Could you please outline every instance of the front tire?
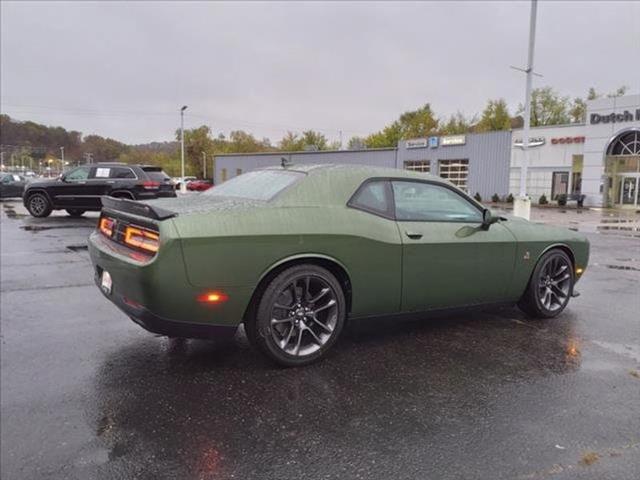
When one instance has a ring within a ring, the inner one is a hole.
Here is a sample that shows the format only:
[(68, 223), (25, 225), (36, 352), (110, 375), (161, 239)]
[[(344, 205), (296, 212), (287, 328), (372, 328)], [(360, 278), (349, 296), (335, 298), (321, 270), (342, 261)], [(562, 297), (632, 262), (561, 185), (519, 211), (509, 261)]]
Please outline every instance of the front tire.
[(259, 300), (253, 315), (246, 320), (245, 325), (247, 336), (251, 343), (270, 359), (280, 365), (288, 367), (308, 365), (324, 356), (337, 340), (343, 328), (346, 315), (346, 301), (341, 285), (329, 271), (319, 266), (309, 264), (291, 267), (278, 274), (269, 284)]
[(51, 204), (48, 198), (45, 194), (41, 193), (34, 193), (29, 196), (27, 203), (27, 208), (29, 212), (33, 217), (40, 218), (48, 217), (53, 209)]
[(77, 209), (66, 209), (66, 211), (70, 216), (75, 217), (81, 217), (85, 212), (85, 210)]
[(574, 279), (573, 264), (570, 258), (563, 250), (554, 249), (545, 253), (538, 262), (534, 270), (526, 290), (518, 305), (527, 315), (537, 318), (553, 318), (559, 315), (566, 307), (573, 292)]

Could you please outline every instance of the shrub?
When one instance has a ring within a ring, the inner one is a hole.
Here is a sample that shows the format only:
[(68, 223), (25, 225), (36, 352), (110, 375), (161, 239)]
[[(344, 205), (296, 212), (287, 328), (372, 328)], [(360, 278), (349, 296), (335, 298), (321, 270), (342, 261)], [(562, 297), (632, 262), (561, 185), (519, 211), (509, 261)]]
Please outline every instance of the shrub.
[(545, 194), (542, 194), (539, 199), (538, 203), (541, 205), (545, 205), (549, 203), (547, 198)]
[(479, 202), (482, 202), (482, 198), (480, 194), (478, 193), (480, 192), (476, 192), (475, 196), (474, 194), (474, 199)]
[(492, 201), (493, 203), (497, 203), (500, 202), (500, 196), (496, 193), (494, 193), (492, 197)]
[(513, 194), (509, 193), (506, 199), (506, 202), (511, 204), (512, 203), (514, 202), (514, 198)]
[(565, 206), (567, 203), (567, 195), (565, 194), (561, 194), (557, 196), (557, 201), (559, 206)]

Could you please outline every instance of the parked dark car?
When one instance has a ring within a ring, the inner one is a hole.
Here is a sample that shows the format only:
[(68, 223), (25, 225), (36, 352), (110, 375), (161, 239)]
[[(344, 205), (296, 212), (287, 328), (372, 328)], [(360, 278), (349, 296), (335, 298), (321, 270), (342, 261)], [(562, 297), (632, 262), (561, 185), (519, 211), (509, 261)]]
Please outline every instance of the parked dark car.
[(27, 182), (25, 178), (19, 175), (15, 174), (7, 173), (2, 173), (0, 179), (0, 198), (18, 197), (22, 197)]
[(98, 211), (102, 209), (101, 197), (105, 195), (135, 200), (143, 200), (176, 196), (170, 177), (163, 172), (161, 168), (156, 166), (130, 165), (119, 163), (99, 163), (99, 164), (80, 166), (65, 173), (56, 179), (30, 183), (24, 192), (23, 203), (33, 217), (46, 217), (54, 210), (65, 209), (71, 216), (80, 216), (86, 211)]
[(192, 191), (203, 191), (207, 190), (212, 187), (213, 187), (213, 184), (211, 180), (194, 180), (187, 183), (187, 190)]

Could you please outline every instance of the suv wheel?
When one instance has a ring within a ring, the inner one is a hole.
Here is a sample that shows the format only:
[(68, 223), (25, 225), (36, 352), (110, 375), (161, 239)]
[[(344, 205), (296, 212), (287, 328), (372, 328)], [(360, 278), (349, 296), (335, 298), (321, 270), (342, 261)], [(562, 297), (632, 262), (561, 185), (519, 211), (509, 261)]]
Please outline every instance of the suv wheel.
[(336, 341), (340, 334), (344, 325), (346, 313), (346, 303), (344, 294), (339, 282), (328, 270), (315, 265), (300, 265), (284, 270), (271, 281), (260, 299), (254, 314), (245, 323), (245, 329), (252, 344), (273, 361), (283, 366), (303, 366), (322, 358)]
[(74, 217), (78, 217), (82, 216), (85, 212), (85, 210), (77, 209), (66, 209), (67, 213), (71, 216)]
[(53, 208), (48, 198), (45, 194), (41, 193), (33, 193), (28, 197), (27, 204), (27, 208), (30, 214), (35, 217), (39, 218), (43, 218), (49, 216)]

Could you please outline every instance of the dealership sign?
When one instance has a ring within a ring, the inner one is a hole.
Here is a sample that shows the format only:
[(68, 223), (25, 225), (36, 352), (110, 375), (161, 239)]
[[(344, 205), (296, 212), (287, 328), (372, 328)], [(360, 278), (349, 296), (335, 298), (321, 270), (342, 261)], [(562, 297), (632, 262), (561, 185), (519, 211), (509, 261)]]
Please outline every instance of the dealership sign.
[(437, 148), (439, 144), (439, 138), (436, 136), (431, 136), (433, 137), (429, 137), (428, 143), (430, 148)]
[(453, 136), (448, 136), (442, 137), (440, 142), (441, 146), (450, 146), (465, 145), (466, 143), (466, 136), (464, 135), (457, 135)]
[(426, 139), (422, 139), (408, 140), (406, 143), (406, 147), (407, 149), (420, 148), (426, 148), (427, 146), (427, 139), (425, 138)]
[(559, 144), (567, 144), (584, 143), (585, 141), (585, 137), (583, 136), (577, 136), (573, 137), (569, 136), (568, 137), (564, 137), (554, 138), (551, 139), (551, 143), (554, 145)]
[(613, 113), (605, 115), (594, 113), (590, 115), (590, 124), (611, 123), (616, 123), (633, 121), (635, 120), (640, 121), (640, 108), (635, 110), (635, 116), (631, 111), (626, 110), (622, 113)]
[[(529, 140), (528, 146), (529, 148), (536, 147), (544, 145), (546, 141), (544, 137), (530, 137)], [(517, 148), (523, 148), (523, 139), (518, 139), (514, 140), (513, 146)]]

